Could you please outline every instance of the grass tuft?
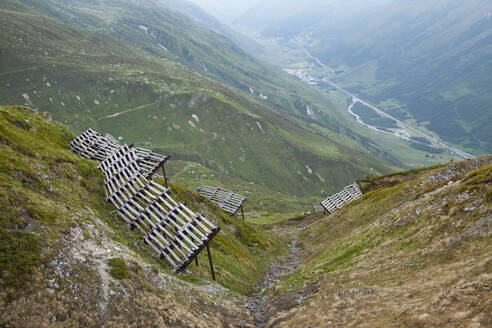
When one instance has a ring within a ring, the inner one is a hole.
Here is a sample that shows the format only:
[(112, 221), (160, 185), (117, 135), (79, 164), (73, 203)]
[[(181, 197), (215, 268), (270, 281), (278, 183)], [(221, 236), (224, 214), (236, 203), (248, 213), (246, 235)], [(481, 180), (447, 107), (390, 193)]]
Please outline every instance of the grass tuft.
[(39, 266), (40, 262), (40, 247), (38, 239), (34, 234), (28, 232), (16, 231), (9, 231), (4, 229), (0, 229), (0, 285), (2, 286), (18, 288), (31, 279), (31, 274), (35, 268)]
[(123, 279), (127, 279), (131, 278), (131, 274), (129, 269), (124, 259), (120, 258), (111, 258), (108, 262), (108, 263), (110, 267), (110, 275), (115, 279), (121, 280)]

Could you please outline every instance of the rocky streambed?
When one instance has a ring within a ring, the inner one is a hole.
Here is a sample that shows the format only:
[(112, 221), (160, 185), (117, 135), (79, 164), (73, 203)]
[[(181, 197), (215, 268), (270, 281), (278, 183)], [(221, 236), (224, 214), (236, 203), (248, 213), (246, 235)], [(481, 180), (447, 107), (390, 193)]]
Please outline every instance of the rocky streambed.
[(276, 263), (271, 264), (268, 272), (261, 283), (257, 287), (258, 293), (257, 295), (249, 298), (245, 301), (244, 307), (249, 310), (254, 319), (255, 325), (257, 327), (265, 327), (267, 323), (274, 314), (285, 307), (285, 302), (290, 303), (288, 300), (282, 300), (284, 295), (274, 298), (265, 294), (269, 288), (279, 282), (284, 277), (291, 272), (301, 263), (302, 259), (300, 254), (303, 248), (299, 247), (297, 230), (291, 234), (292, 241), (289, 246), (289, 251), (287, 256), (282, 260)]

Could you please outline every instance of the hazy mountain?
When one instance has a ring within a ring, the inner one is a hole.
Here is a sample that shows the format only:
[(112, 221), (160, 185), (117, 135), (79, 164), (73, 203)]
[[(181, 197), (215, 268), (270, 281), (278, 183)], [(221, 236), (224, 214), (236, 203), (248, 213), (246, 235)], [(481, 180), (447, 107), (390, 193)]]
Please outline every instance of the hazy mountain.
[(313, 12), (312, 8), (321, 4), (321, 0), (314, 0), (306, 2), (287, 2), (279, 0), (271, 0), (267, 1), (261, 1), (245, 13), (234, 20), (233, 24), (242, 28), (259, 31), (267, 27), (274, 26), (283, 20), (292, 17), (300, 17)]
[(367, 2), (363, 8), (360, 1), (307, 2), (306, 9), (299, 9), (299, 5), (286, 3), (281, 10), (273, 11), (269, 7), (277, 6), (278, 2), (272, 0), (262, 4), (266, 10), (260, 18), (261, 8), (257, 6), (237, 21), (244, 26), (260, 26), (264, 37), (300, 38), (313, 54), (327, 64), (340, 70), (338, 80), (351, 84), (353, 89), (376, 103), (391, 100), (394, 104), (392, 113), (400, 118), (413, 119), (438, 134), (445, 140), (458, 145), (465, 149), (479, 153), (492, 151), (492, 111), (490, 105), (492, 98), (492, 3), (486, 0), (470, 1), (451, 0), (427, 1), (399, 1), (395, 0)]
[[(295, 32), (298, 33), (304, 28), (323, 21), (329, 21), (335, 19), (343, 20), (346, 17), (350, 17), (355, 14), (381, 5), (392, 0), (352, 0), (348, 1), (334, 0), (329, 1), (323, 0), (309, 0), (301, 2), (292, 1), (270, 0), (266, 0), (258, 3), (245, 13), (234, 20), (233, 24), (241, 29), (247, 29), (261, 32), (266, 36), (285, 36)], [(274, 35), (275, 29), (278, 33)]]
[(237, 0), (233, 1), (225, 0), (190, 0), (205, 10), (210, 14), (224, 22), (229, 23), (246, 12), (257, 4), (261, 2), (261, 0)]
[(252, 39), (236, 32), (232, 29), (214, 17), (210, 15), (201, 8), (190, 1), (184, 0), (161, 0), (161, 2), (170, 8), (187, 16), (197, 24), (207, 29), (211, 30), (228, 38), (234, 42), (243, 49), (253, 54), (263, 54), (263, 47)]

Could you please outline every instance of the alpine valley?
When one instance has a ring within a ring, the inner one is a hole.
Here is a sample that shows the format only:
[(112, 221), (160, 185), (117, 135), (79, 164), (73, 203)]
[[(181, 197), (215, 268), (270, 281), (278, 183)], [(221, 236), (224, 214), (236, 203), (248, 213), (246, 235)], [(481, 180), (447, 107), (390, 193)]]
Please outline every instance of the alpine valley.
[[(369, 132), (359, 133), (352, 119), (323, 96), (273, 65), (260, 62), (224, 37), (201, 27), (156, 1), (29, 1), (10, 0), (1, 2), (1, 83), (0, 98), (5, 105), (23, 104), (51, 113), (54, 119), (67, 124), (77, 133), (89, 127), (112, 135), (122, 141), (172, 154), (175, 180), (193, 188), (201, 183), (198, 179), (221, 181), (226, 185), (238, 185), (253, 198), (273, 194), (294, 205), (282, 207), (285, 211), (299, 212), (302, 207), (360, 177), (449, 160), (449, 155), (432, 156), (414, 149), (408, 143)], [(266, 213), (272, 212), (265, 203), (254, 210)], [(302, 196), (305, 200), (298, 201), (294, 196)]]
[[(0, 309), (0, 327), (492, 327), (492, 175), (490, 98), (492, 9), (489, 1), (312, 0), (303, 2), (270, 0), (230, 3), (219, 12), (222, 22), (188, 0), (0, 0)], [(208, 5), (221, 7), (221, 0), (210, 0)], [(234, 212), (227, 211), (238, 198)]]
[[(380, 0), (362, 1), (357, 0), (341, 1), (328, 1), (312, 0), (296, 4), (273, 0), (268, 0), (260, 3), (235, 20), (235, 26), (244, 31), (252, 31), (261, 39), (275, 39), (290, 50), (297, 49), (297, 60), (282, 63), (291, 68), (300, 68), (293, 64), (306, 60), (314, 64), (320, 76), (335, 84), (370, 102), (397, 119), (404, 121), (461, 149), (476, 155), (492, 152), (492, 112), (491, 108), (492, 82), (490, 75), (492, 63), (492, 3), (486, 0), (466, 1), (459, 0), (413, 1)], [(333, 89), (333, 85), (325, 83), (325, 89)], [(328, 67), (331, 71), (324, 70), (320, 63)]]

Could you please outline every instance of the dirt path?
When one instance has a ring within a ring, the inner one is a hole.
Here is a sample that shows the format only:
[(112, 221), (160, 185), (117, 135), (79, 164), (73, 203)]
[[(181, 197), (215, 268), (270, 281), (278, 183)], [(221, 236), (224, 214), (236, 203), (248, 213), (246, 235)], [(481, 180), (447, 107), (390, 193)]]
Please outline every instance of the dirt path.
[(102, 119), (114, 118), (126, 113), (127, 113), (142, 109), (156, 104), (156, 102), (152, 103), (146, 104), (136, 107), (132, 108), (119, 112), (114, 113), (100, 118), (96, 121), (104, 120)]

